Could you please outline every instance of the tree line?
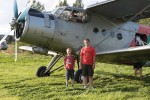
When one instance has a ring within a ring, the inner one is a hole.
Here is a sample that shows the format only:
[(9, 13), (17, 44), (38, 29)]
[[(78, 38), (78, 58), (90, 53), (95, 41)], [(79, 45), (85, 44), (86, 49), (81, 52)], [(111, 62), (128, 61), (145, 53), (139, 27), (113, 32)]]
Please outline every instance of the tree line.
[[(39, 11), (44, 11), (45, 9), (44, 4), (42, 4), (38, 1), (34, 0), (33, 1), (31, 8), (33, 8)], [(77, 0), (73, 3), (73, 7), (83, 8), (84, 6), (82, 2), (82, 0)], [(62, 0), (64, 1), (59, 0), (59, 4), (55, 6), (58, 7), (65, 6), (69, 6), (68, 2), (66, 1), (68, 0)], [(30, 0), (28, 0), (27, 4), (30, 3)]]

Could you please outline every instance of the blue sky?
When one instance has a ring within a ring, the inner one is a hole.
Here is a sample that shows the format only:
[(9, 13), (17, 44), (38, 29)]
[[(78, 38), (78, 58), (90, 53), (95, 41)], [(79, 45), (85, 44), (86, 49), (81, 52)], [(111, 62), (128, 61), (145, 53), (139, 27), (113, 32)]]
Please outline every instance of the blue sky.
[[(0, 34), (4, 34), (9, 32), (10, 31), (10, 27), (9, 23), (10, 23), (13, 17), (13, 0), (0, 0), (1, 1), (0, 6)], [(46, 11), (50, 11), (58, 4), (59, 0), (36, 0), (39, 1), (43, 4), (44, 4)], [(26, 6), (26, 4), (28, 0), (16, 0), (18, 5), (18, 12), (21, 12)], [(91, 5), (97, 2), (106, 1), (104, 0), (82, 0), (85, 7), (88, 7), (86, 6)], [(74, 0), (67, 0), (70, 6), (72, 6), (72, 4), (76, 1)]]

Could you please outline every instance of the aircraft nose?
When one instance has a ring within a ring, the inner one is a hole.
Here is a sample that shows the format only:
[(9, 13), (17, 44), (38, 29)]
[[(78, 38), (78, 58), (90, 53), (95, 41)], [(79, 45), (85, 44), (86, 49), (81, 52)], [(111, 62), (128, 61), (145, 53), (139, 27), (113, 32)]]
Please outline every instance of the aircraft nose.
[(28, 16), (26, 18), (23, 31), (22, 32), (20, 36), (19, 34), (20, 41), (24, 42), (38, 46), (43, 46), (45, 47), (51, 43), (50, 41), (52, 41), (53, 36), (55, 28), (55, 19), (53, 15), (45, 13), (42, 13), (38, 11), (34, 10), (30, 10)]

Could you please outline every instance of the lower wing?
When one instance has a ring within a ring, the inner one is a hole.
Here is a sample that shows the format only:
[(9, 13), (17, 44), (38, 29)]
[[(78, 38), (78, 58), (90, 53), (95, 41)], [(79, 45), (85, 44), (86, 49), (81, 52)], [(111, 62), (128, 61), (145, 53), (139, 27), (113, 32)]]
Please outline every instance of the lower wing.
[(109, 63), (114, 64), (112, 63), (116, 64), (120, 64), (133, 65), (138, 62), (143, 62), (150, 61), (150, 45), (145, 45), (147, 46), (141, 46), (133, 47), (125, 49), (116, 50), (112, 51), (101, 52), (97, 53), (97, 61), (105, 63)]

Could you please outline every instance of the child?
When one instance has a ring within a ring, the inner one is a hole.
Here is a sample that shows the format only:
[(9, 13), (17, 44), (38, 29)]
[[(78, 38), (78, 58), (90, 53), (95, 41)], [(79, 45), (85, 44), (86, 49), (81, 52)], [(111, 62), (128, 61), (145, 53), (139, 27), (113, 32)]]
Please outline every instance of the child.
[(74, 83), (74, 72), (75, 60), (74, 56), (72, 54), (71, 48), (68, 48), (66, 49), (67, 55), (64, 59), (64, 67), (66, 70), (66, 86), (68, 86), (68, 81), (70, 77), (71, 79), (71, 83), (73, 87)]

